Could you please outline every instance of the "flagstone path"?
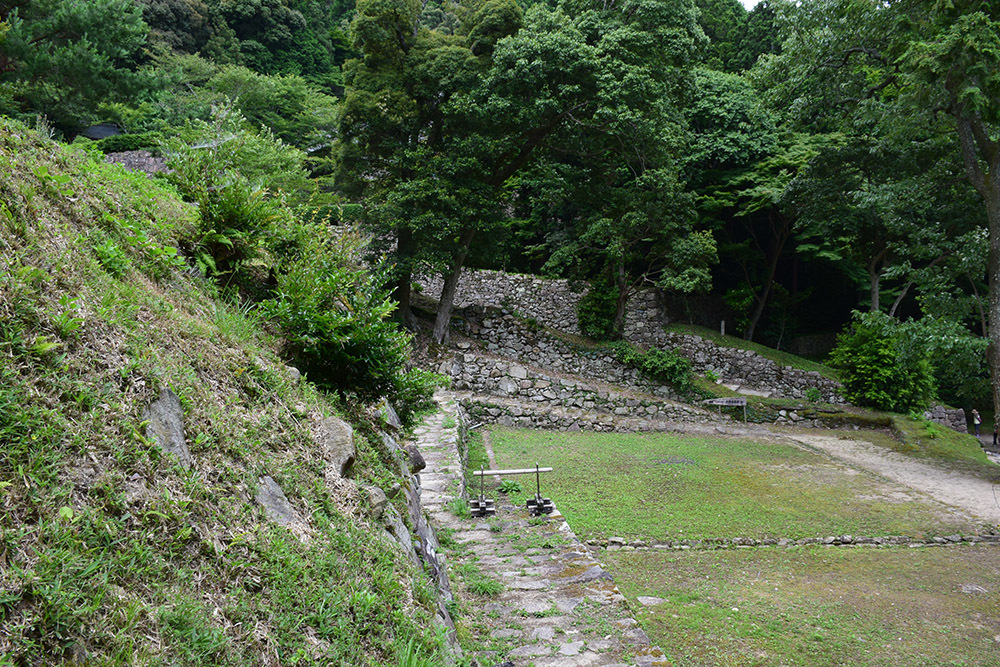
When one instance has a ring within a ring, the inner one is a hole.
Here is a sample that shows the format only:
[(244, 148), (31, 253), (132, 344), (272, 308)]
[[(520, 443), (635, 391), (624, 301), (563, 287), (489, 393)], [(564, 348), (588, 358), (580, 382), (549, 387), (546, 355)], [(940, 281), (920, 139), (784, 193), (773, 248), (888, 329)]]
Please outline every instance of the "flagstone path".
[[(420, 474), (422, 503), (448, 551), (448, 569), (460, 603), (456, 620), (465, 653), (473, 655), (481, 667), (648, 667), (669, 665), (660, 649), (651, 645), (611, 577), (575, 535), (558, 510), (547, 517), (530, 518), (525, 508), (499, 506), (496, 519), (460, 519), (448, 504), (464, 495), (458, 431), (459, 423), (458, 406), (452, 394), (440, 391), (435, 397), (441, 410), (428, 418), (414, 433), (414, 441), (428, 465)], [(502, 582), (503, 591), (494, 597), (473, 593), (468, 584), (485, 576)]]

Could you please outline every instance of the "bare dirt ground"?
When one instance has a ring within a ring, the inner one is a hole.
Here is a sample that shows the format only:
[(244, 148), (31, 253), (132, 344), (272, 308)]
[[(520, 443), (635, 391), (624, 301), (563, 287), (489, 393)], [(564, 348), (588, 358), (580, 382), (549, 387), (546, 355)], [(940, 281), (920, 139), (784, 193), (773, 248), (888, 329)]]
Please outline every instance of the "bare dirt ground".
[(902, 484), (945, 504), (956, 508), (993, 525), (1000, 525), (1000, 491), (995, 484), (977, 477), (941, 466), (919, 461), (865, 441), (844, 439), (827, 435), (802, 433), (786, 436), (794, 442), (811, 450), (823, 452), (834, 458), (854, 466), (865, 469), (886, 479)]

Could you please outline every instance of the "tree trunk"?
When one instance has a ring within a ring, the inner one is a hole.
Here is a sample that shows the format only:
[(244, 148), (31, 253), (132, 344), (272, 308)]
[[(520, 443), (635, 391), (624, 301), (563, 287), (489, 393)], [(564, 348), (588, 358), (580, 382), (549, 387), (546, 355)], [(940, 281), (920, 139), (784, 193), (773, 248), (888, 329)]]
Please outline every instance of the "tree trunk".
[(887, 249), (883, 248), (878, 254), (870, 259), (867, 267), (870, 283), (870, 312), (877, 312), (880, 307), (880, 283), (883, 271), (882, 266), (887, 253)]
[(397, 318), (402, 325), (407, 329), (411, 331), (416, 331), (418, 325), (416, 318), (413, 314), (411, 307), (411, 296), (412, 296), (411, 283), (412, 275), (408, 270), (405, 274), (400, 276), (395, 287), (393, 298), (398, 302)]
[[(979, 115), (968, 115), (960, 103), (954, 106), (951, 111), (955, 118), (965, 169), (970, 182), (983, 199), (986, 206), (990, 242), (987, 272), (989, 293), (988, 298), (988, 333), (989, 343), (987, 354), (991, 380), (994, 411), (1000, 416), (1000, 328), (997, 324), (1000, 319), (1000, 142), (993, 140), (986, 124)], [(954, 96), (954, 90), (948, 89)]]
[(988, 337), (988, 323), (986, 313), (983, 307), (983, 300), (979, 293), (974, 280), (971, 275), (966, 275), (969, 280), (974, 297), (977, 311), (979, 316), (981, 329), (981, 337)]
[(398, 265), (400, 274), (394, 289), (393, 298), (398, 302), (398, 308), (396, 316), (403, 326), (412, 331), (417, 330), (417, 321), (411, 310), (411, 284), (412, 276), (411, 263), (415, 248), (411, 229), (399, 229), (397, 236), (397, 255), (400, 260)]
[[(900, 293), (894, 301), (888, 313), (890, 317), (895, 318), (898, 310), (902, 302), (908, 294), (909, 291), (914, 284), (914, 280), (910, 278), (900, 291)], [(947, 252), (939, 255), (926, 266), (925, 269), (931, 269), (948, 256)]]
[(624, 265), (619, 265), (616, 270), (615, 281), (617, 292), (616, 308), (613, 329), (614, 337), (621, 340), (624, 336), (625, 314), (630, 291), (625, 270)]
[(433, 340), (439, 344), (443, 344), (447, 342), (450, 330), (450, 321), (453, 308), (454, 298), (464, 262), (475, 233), (473, 229), (464, 229), (460, 238), (459, 245), (453, 258), (451, 273), (445, 277), (444, 285), (441, 294), (433, 332)]
[(877, 312), (879, 309), (880, 284), (881, 272), (877, 267), (875, 260), (868, 265), (868, 270), (870, 282), (870, 312)]
[(904, 286), (890, 308), (888, 314), (891, 317), (895, 318), (899, 307), (904, 299), (907, 295), (914, 281), (908, 281)]
[[(756, 296), (756, 304), (748, 325), (744, 333), (744, 339), (748, 341), (752, 341), (755, 334), (756, 327), (762, 316), (773, 284), (775, 271), (772, 267), (767, 280), (759, 295)], [(772, 265), (776, 264), (775, 260)]]
[(756, 302), (755, 309), (751, 316), (750, 321), (744, 335), (745, 340), (752, 341), (756, 328), (763, 314), (774, 282), (781, 253), (790, 233), (788, 222), (784, 217), (779, 215), (781, 227), (776, 228), (773, 209), (768, 214), (773, 234), (772, 251), (768, 268), (768, 275), (760, 294), (755, 296)]
[(993, 401), (995, 415), (1000, 415), (1000, 327), (997, 323), (1000, 319), (1000, 181), (1000, 169), (993, 180), (993, 194), (986, 202), (990, 244), (988, 263), (988, 283), (989, 287), (988, 312), (988, 334), (989, 342), (987, 355), (990, 372)]

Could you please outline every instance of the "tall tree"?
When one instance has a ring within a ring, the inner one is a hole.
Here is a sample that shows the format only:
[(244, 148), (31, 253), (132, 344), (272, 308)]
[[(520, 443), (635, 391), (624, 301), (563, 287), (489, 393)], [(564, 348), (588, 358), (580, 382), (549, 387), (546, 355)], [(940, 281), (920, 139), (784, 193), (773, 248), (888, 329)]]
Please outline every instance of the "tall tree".
[[(409, 307), (411, 277), (421, 261), (435, 271), (446, 265), (457, 238), (462, 237), (462, 217), (490, 218), (488, 202), (482, 200), (483, 167), (469, 156), (459, 128), (468, 126), (461, 109), (451, 110), (447, 105), (453, 97), (476, 86), (489, 62), (491, 38), (480, 38), (477, 55), (468, 36), (476, 26), (474, 11), (465, 34), (455, 35), (429, 30), (419, 23), (420, 4), (403, 0), (370, 0), (358, 4), (358, 13), (352, 24), (353, 43), (362, 56), (345, 65), (347, 90), (341, 113), (338, 134), (336, 175), (339, 188), (347, 195), (365, 201), (367, 226), (373, 231), (376, 251), (391, 255), (395, 265), (395, 297), (400, 304), (399, 315), (408, 326), (416, 326)], [(494, 18), (495, 30), (515, 31), (520, 23), (520, 12), (512, 1), (498, 0), (478, 14)]]
[[(825, 146), (791, 185), (788, 197), (797, 211), (796, 229), (802, 253), (832, 260), (867, 283), (869, 311), (884, 309), (894, 316), (912, 288), (923, 289), (929, 280), (940, 286), (941, 271), (934, 271), (950, 258), (962, 254), (963, 238), (983, 222), (981, 211), (969, 211), (970, 187), (962, 180), (962, 168), (955, 155), (952, 137), (930, 135), (902, 143), (863, 135), (843, 138)], [(895, 297), (889, 304), (881, 302), (884, 292)]]
[(62, 132), (73, 133), (98, 120), (97, 109), (102, 102), (131, 100), (153, 89), (157, 83), (154, 73), (141, 68), (148, 29), (134, 0), (0, 0), (0, 25), (6, 25), (0, 35), (0, 113), (26, 120), (42, 114)]
[(764, 79), (772, 83), (772, 97), (801, 120), (835, 124), (845, 118), (875, 120), (884, 136), (899, 135), (900, 130), (918, 123), (930, 128), (944, 117), (955, 136), (966, 176), (982, 200), (989, 228), (990, 248), (988, 265), (990, 338), (989, 356), (995, 409), (1000, 413), (1000, 278), (1000, 4), (989, 0), (896, 0), (885, 4), (863, 0), (815, 0), (805, 3), (775, 2), (788, 36), (781, 56), (765, 58), (760, 69)]
[[(472, 95), (455, 100), (468, 106), (479, 132), (471, 135), (481, 161), (486, 164), (486, 182), (500, 196), (512, 179), (545, 150), (574, 154), (592, 163), (598, 155), (614, 165), (599, 168), (605, 175), (623, 169), (635, 187), (636, 202), (641, 201), (640, 177), (654, 178), (655, 169), (667, 167), (663, 162), (645, 164), (641, 158), (650, 141), (658, 145), (671, 140), (656, 128), (676, 124), (676, 104), (691, 88), (689, 63), (703, 36), (690, 3), (658, 0), (630, 0), (608, 3), (567, 0), (554, 10), (538, 4), (527, 10), (524, 27), (516, 34), (497, 43), (489, 73)], [(456, 285), (467, 250), (476, 235), (476, 227), (465, 227), (451, 263), (446, 290)], [(435, 338), (445, 337), (451, 310), (450, 294), (444, 294), (435, 324)], [(621, 179), (604, 179), (597, 187), (612, 186), (620, 189)], [(624, 221), (624, 212), (609, 218)]]
[(490, 0), (467, 8), (459, 35), (444, 35), (423, 30), (416, 24), (417, 6), (389, 0), (360, 5), (353, 32), (365, 58), (349, 65), (349, 86), (342, 129), (341, 172), (345, 185), (371, 202), (370, 214), (383, 230), (391, 231), (400, 278), (397, 293), (405, 314), (410, 272), (418, 258), (438, 267), (446, 278), (433, 333), (439, 341), (447, 336), (454, 291), (474, 241), (504, 220), (502, 203), (514, 176), (522, 172), (545, 149), (578, 140), (581, 128), (634, 147), (633, 128), (645, 124), (651, 113), (663, 113), (662, 100), (676, 98), (687, 87), (683, 74), (700, 33), (690, 4), (647, 0), (629, 0), (620, 4), (567, 3), (563, 8), (530, 7), (521, 28), (520, 12), (510, 0)]
[(739, 0), (696, 0), (695, 4), (699, 12), (698, 21), (708, 39), (704, 51), (705, 65), (711, 69), (729, 72), (739, 72), (746, 68), (741, 48), (742, 35), (747, 31), (748, 13)]

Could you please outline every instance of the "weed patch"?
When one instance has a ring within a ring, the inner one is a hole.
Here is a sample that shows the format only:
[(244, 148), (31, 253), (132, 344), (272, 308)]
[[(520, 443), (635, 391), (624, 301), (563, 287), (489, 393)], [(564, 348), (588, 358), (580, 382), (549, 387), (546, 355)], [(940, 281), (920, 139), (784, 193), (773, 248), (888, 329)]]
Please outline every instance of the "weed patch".
[[(406, 648), (418, 662), (433, 656), (442, 639), (432, 628), (436, 606), (424, 575), (363, 520), (346, 486), (333, 489), (325, 474), (327, 463), (310, 438), (313, 419), (364, 412), (305, 383), (292, 383), (256, 311), (220, 299), (217, 287), (190, 274), (175, 247), (190, 231), (192, 211), (163, 183), (104, 164), (86, 154), (62, 151), (18, 125), (0, 119), (0, 347), (0, 622), (0, 663), (24, 665), (85, 661), (89, 664), (256, 665), (273, 655), (284, 664), (344, 664), (371, 666), (393, 664)], [(185, 470), (147, 438), (144, 410), (166, 386), (180, 397), (193, 465)], [(271, 474), (309, 523), (308, 540), (267, 522), (253, 495), (258, 478)], [(356, 416), (358, 459), (352, 473), (359, 482), (384, 483), (394, 474), (364, 434), (362, 418)]]

